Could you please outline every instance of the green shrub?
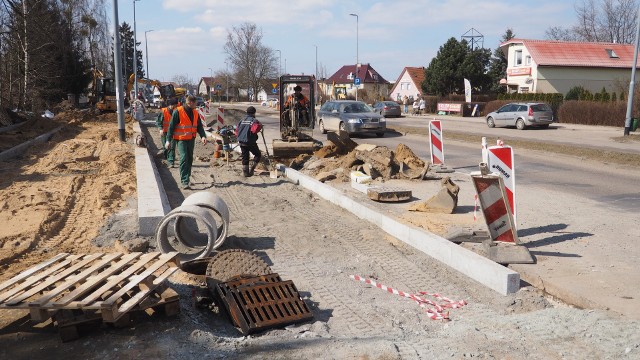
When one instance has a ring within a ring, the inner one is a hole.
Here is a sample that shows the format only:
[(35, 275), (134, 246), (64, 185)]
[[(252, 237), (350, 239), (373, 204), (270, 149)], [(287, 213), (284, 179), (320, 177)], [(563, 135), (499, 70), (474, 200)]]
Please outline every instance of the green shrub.
[(569, 89), (569, 90), (565, 96), (565, 100), (580, 100), (585, 90), (582, 86), (576, 86)]

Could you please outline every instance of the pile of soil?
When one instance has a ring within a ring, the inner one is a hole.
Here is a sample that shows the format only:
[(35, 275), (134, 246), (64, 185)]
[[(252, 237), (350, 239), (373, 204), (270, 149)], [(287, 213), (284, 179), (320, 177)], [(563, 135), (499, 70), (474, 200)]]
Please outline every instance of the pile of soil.
[[(98, 233), (106, 217), (126, 205), (126, 200), (136, 195), (135, 163), (131, 144), (120, 142), (115, 113), (94, 117), (86, 112), (71, 111), (59, 114), (54, 119), (38, 118), (29, 128), (13, 134), (17, 143), (30, 139), (32, 133), (41, 133), (52, 127), (64, 126), (48, 143), (33, 146), (20, 158), (0, 163), (0, 195), (0, 222), (4, 225), (0, 230), (0, 263), (3, 280), (57, 253), (66, 252), (79, 253), (96, 251), (91, 241)], [(127, 138), (132, 136), (131, 119), (128, 119), (126, 128)], [(18, 257), (20, 262), (7, 266)]]

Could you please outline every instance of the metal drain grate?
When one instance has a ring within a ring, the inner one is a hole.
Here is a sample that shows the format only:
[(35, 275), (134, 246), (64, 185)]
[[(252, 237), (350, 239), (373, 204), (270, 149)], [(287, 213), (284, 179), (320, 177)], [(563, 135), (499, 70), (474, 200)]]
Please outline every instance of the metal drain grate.
[(306, 304), (300, 297), (297, 289), (291, 280), (282, 281), (277, 273), (261, 276), (219, 283), (217, 289), (235, 325), (240, 328), (242, 333), (246, 335), (272, 327), (305, 321), (314, 318)]

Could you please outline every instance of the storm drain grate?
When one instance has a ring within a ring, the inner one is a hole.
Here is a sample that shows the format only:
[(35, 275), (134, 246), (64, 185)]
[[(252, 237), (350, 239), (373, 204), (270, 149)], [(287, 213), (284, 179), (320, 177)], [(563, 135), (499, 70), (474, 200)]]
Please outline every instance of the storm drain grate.
[(291, 280), (282, 281), (277, 273), (220, 283), (217, 287), (219, 294), (235, 325), (240, 328), (242, 333), (246, 335), (270, 328), (304, 321), (314, 318), (306, 304), (301, 298), (295, 285)]

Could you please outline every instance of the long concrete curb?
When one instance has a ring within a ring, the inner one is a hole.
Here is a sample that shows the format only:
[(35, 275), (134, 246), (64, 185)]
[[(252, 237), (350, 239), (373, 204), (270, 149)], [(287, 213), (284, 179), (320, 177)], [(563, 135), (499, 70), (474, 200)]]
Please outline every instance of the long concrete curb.
[(279, 163), (278, 170), (284, 173), (289, 179), (314, 192), (323, 198), (349, 211), (360, 218), (367, 220), (380, 228), (390, 235), (421, 251), (439, 261), (503, 295), (514, 293), (520, 288), (520, 277), (518, 273), (451, 242), (441, 237), (413, 226), (403, 224), (363, 205), (345, 196), (338, 190)]
[(46, 133), (26, 142), (20, 144), (0, 153), (0, 161), (8, 160), (18, 156), (25, 152), (26, 148), (27, 149), (34, 144), (43, 143), (47, 141), (57, 132), (61, 130), (64, 126), (60, 126)]
[[(155, 234), (156, 228), (165, 215), (171, 211), (170, 205), (158, 171), (153, 160), (146, 147), (139, 147), (134, 145), (135, 149), (135, 156), (138, 202), (138, 213), (139, 235), (144, 236), (151, 236)], [(133, 127), (135, 133), (133, 138), (142, 133), (139, 122), (134, 122)], [(153, 178), (147, 175), (153, 173)]]

